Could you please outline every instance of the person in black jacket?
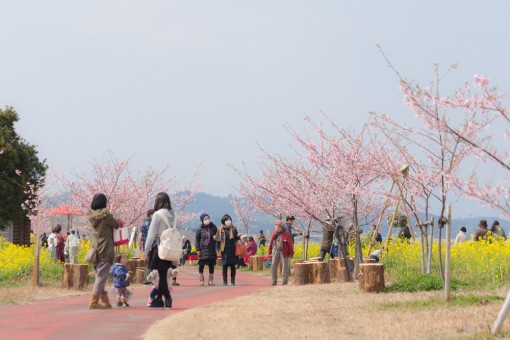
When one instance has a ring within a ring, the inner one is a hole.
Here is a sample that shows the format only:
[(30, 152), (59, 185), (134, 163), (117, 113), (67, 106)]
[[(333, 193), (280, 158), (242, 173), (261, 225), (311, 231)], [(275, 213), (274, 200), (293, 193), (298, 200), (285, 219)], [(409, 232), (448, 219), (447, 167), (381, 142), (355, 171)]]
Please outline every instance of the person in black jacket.
[(188, 257), (191, 252), (191, 242), (185, 237), (187, 236), (182, 236), (182, 255), (180, 261), (179, 266), (183, 266), (188, 258)]
[(217, 232), (217, 228), (211, 220), (209, 215), (204, 213), (200, 217), (201, 224), (196, 234), (195, 246), (199, 260), (198, 262), (199, 266), (200, 286), (204, 286), (204, 274), (203, 274), (205, 265), (209, 266), (209, 274), (208, 285), (214, 286), (214, 269), (216, 262), (216, 242), (214, 238)]

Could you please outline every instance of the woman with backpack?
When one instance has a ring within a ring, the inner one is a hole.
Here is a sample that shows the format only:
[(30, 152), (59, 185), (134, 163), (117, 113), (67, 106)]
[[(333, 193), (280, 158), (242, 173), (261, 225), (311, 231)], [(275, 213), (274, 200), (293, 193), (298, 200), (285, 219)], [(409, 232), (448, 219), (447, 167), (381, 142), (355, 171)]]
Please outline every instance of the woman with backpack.
[(159, 240), (164, 231), (174, 225), (178, 231), (180, 228), (179, 222), (175, 213), (172, 209), (169, 195), (163, 192), (159, 192), (156, 197), (154, 207), (154, 212), (148, 232), (145, 247), (145, 254), (148, 254), (148, 268), (151, 270), (157, 270), (160, 278), (157, 296), (149, 308), (157, 308), (163, 307), (163, 297), (165, 298), (164, 305), (165, 309), (172, 309), (172, 299), (168, 288), (167, 273), (168, 269), (176, 266), (172, 262), (159, 258), (158, 251)]

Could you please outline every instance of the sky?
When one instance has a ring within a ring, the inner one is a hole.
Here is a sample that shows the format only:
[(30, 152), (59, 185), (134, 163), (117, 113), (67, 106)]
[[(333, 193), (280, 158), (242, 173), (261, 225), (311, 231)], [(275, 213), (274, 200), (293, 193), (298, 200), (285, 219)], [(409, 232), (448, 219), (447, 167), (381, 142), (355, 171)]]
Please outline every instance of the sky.
[[(433, 63), (439, 63), (445, 67), (458, 62), (458, 69), (447, 80), (457, 86), (472, 79), (474, 74), (487, 74), (502, 88), (509, 88), (510, 74), (507, 67), (510, 51), (505, 23), (510, 13), (510, 2), (502, 1), (298, 1), (162, 1), (95, 1), (1, 1), (0, 6), (0, 107), (13, 106), (22, 118), (16, 127), (19, 134), (38, 148), (40, 155), (49, 165), (65, 174), (90, 171), (90, 162), (103, 159), (110, 150), (120, 159), (132, 158), (133, 165), (142, 172), (148, 167), (162, 169), (169, 164), (171, 173), (182, 179), (190, 179), (196, 166), (203, 160), (205, 165), (199, 178), (204, 192), (223, 196), (233, 192), (239, 180), (227, 163), (239, 168), (244, 161), (255, 175), (261, 156), (257, 143), (269, 152), (289, 155), (292, 138), (284, 126), (289, 126), (305, 134), (305, 115), (320, 122), (322, 110), (340, 126), (356, 129), (366, 122), (370, 111), (407, 121), (415, 120), (414, 114), (403, 107), (396, 76), (387, 66), (375, 44), (380, 44), (393, 63), (405, 77), (424, 84), (433, 80)], [(463, 216), (484, 215), (488, 210), (471, 201), (459, 206)]]

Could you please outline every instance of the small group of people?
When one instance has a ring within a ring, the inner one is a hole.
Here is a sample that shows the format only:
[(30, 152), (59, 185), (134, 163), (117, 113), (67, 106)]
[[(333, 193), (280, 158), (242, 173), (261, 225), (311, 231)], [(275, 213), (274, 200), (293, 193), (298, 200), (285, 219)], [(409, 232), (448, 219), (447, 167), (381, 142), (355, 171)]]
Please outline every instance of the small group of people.
[[(489, 230), (488, 223), (486, 219), (482, 219), (479, 221), (478, 228), (475, 230), (474, 239), (476, 241), (486, 240), (489, 235), (493, 237), (505, 240), (508, 239), (504, 230), (500, 225), (499, 220), (494, 220)], [(461, 227), (459, 232), (456, 237), (454, 243), (459, 244), (465, 242), (469, 240), (466, 227)]]

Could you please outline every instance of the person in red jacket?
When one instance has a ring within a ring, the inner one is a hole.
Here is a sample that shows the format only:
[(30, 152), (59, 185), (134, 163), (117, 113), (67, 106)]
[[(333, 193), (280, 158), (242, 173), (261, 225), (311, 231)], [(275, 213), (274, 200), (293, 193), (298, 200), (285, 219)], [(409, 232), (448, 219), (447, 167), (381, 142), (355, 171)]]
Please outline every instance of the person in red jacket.
[(277, 285), (277, 271), (280, 261), (282, 261), (283, 273), (283, 280), (282, 284), (285, 285), (288, 283), (288, 279), (290, 266), (290, 260), (294, 255), (292, 235), (285, 230), (283, 221), (278, 220), (275, 224), (275, 230), (272, 235), (270, 241), (268, 253), (268, 257), (272, 259), (271, 267), (272, 281), (272, 285)]

